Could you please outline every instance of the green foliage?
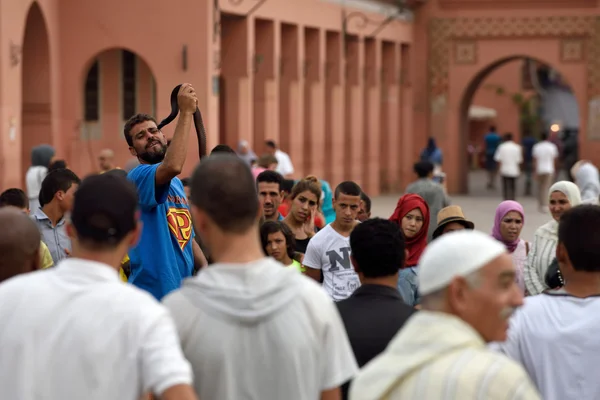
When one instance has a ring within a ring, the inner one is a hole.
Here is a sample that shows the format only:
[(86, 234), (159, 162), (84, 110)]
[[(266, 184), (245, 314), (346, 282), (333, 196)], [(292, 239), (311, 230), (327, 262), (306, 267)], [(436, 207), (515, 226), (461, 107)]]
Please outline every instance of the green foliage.
[(538, 95), (526, 98), (524, 94), (520, 92), (511, 93), (507, 93), (503, 86), (487, 85), (487, 88), (495, 91), (496, 95), (501, 96), (508, 94), (513, 102), (518, 108), (519, 112), (521, 132), (524, 135), (530, 134), (537, 131), (541, 122), (537, 111)]

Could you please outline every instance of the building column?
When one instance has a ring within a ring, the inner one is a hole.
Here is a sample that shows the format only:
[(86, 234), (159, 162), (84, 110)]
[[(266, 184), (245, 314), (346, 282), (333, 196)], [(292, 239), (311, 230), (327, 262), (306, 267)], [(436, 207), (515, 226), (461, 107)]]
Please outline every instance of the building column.
[[(254, 132), (253, 139), (254, 147), (261, 155), (265, 140), (273, 140), (277, 143), (279, 139), (279, 103), (278, 75), (279, 45), (279, 23), (271, 20), (255, 19), (254, 24), (255, 31), (254, 42), (254, 50), (251, 63), (254, 82), (253, 93), (253, 122)], [(286, 153), (290, 149), (283, 149)]]
[(411, 49), (409, 44), (402, 43), (399, 48), (400, 52), (400, 72), (399, 79), (400, 101), (400, 115), (402, 116), (401, 125), (401, 148), (398, 154), (402, 155), (400, 178), (401, 188), (402, 191), (415, 177), (413, 170), (413, 165), (416, 160), (419, 160), (420, 151), (419, 144), (415, 137), (420, 136), (425, 132), (415, 131), (413, 123), (413, 95), (411, 86), (410, 55)]
[(254, 45), (254, 21), (246, 18), (242, 19), (224, 14), (221, 17), (221, 60), (220, 64), (221, 74), (219, 86), (220, 103), (219, 108), (220, 119), (219, 128), (219, 141), (223, 144), (227, 144), (233, 147), (237, 146), (237, 142), (242, 139), (248, 140), (252, 147), (253, 120), (252, 109), (252, 92), (253, 74), (249, 74)]
[(300, 177), (304, 169), (304, 149), (305, 141), (303, 127), (303, 95), (300, 84), (299, 63), (301, 56), (301, 42), (303, 38), (297, 25), (287, 24), (282, 23), (280, 29), (280, 38), (279, 49), (280, 53), (278, 65), (279, 83), (279, 147), (289, 154), (295, 169), (294, 176)]
[(325, 79), (326, 83), (325, 90), (325, 107), (326, 129), (325, 135), (326, 139), (325, 143), (326, 153), (326, 169), (325, 176), (332, 186), (337, 186), (344, 178), (344, 130), (345, 132), (344, 109), (338, 106), (344, 104), (345, 90), (345, 84), (342, 40), (341, 33), (329, 31), (326, 34), (326, 52)]
[(304, 88), (304, 135), (306, 139), (305, 156), (306, 166), (304, 175), (313, 174), (321, 179), (328, 179), (326, 164), (329, 156), (326, 152), (326, 143), (328, 139), (329, 132), (325, 127), (328, 106), (325, 92), (326, 44), (326, 35), (324, 30), (303, 27), (304, 44), (301, 65)]
[(367, 39), (365, 43), (364, 104), (364, 124), (363, 151), (365, 155), (363, 162), (363, 183), (361, 187), (370, 196), (377, 196), (380, 192), (380, 180), (379, 165), (380, 161), (379, 157), (381, 129), (380, 119), (381, 113), (381, 95), (380, 76), (379, 72), (381, 67), (381, 43), (375, 39)]

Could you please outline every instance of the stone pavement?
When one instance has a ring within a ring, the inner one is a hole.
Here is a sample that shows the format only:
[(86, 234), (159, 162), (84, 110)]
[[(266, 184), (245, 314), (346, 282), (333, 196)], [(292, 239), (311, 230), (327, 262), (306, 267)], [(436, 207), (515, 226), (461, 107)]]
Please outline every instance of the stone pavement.
[[(494, 191), (487, 191), (485, 188), (485, 175), (479, 171), (470, 173), (470, 191), (474, 195), (451, 196), (451, 203), (461, 206), (466, 217), (474, 222), (476, 229), (487, 233), (491, 231), (493, 225), (494, 213), (497, 206), (502, 200), (500, 186)], [(533, 197), (523, 197), (524, 183), (524, 178), (517, 183), (517, 199), (523, 206), (526, 214), (525, 219), (525, 225), (522, 232), (522, 238), (532, 242), (534, 231), (552, 217), (547, 213), (539, 213), (537, 206), (537, 200)], [(392, 214), (396, 205), (397, 201), (401, 194), (396, 194), (392, 195), (385, 195), (372, 199), (372, 216), (375, 217), (389, 218)], [(432, 217), (432, 223), (435, 223), (435, 217)]]

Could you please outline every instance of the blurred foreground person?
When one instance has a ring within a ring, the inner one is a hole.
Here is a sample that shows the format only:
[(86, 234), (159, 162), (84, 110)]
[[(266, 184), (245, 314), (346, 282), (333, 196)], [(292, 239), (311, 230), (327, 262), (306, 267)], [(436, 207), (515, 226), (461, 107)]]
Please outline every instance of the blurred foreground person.
[(523, 298), (515, 281), (515, 271), (512, 261), (503, 244), (480, 232), (465, 230), (443, 235), (430, 244), (421, 257), (419, 275), (422, 310), (411, 317), (382, 354), (362, 370), (352, 384), (350, 400), (400, 399), (489, 400), (493, 399), (536, 400), (540, 398), (527, 374), (520, 365), (504, 356), (487, 349), (486, 342), (505, 341), (509, 318), (515, 308), (522, 304)]
[(317, 283), (299, 273), (295, 268), (285, 268), (278, 262), (264, 255), (258, 233), (261, 214), (254, 178), (245, 161), (235, 155), (211, 155), (199, 165), (192, 176), (191, 191), (192, 212), (196, 229), (213, 256), (215, 264), (203, 270), (196, 277), (184, 281), (181, 289), (162, 300), (174, 316), (185, 356), (192, 364), (199, 399), (265, 399), (306, 400), (310, 399), (337, 400), (340, 395), (340, 385), (353, 378), (357, 371), (356, 362), (340, 317), (333, 303)]
[(597, 316), (600, 312), (600, 237), (597, 232), (600, 221), (600, 207), (593, 205), (582, 205), (565, 212), (560, 219), (556, 254), (565, 285), (561, 289), (526, 298), (524, 306), (511, 318), (508, 341), (498, 344), (504, 353), (523, 365), (539, 389), (544, 400), (585, 399), (600, 399), (600, 382), (591, 371), (595, 371), (600, 354), (600, 341), (596, 338), (600, 327), (600, 321)]
[[(345, 326), (359, 367), (362, 367), (383, 351), (398, 331), (416, 310), (405, 304), (397, 288), (398, 275), (405, 262), (405, 240), (401, 230), (396, 223), (378, 218), (367, 220), (355, 227), (350, 236), (351, 262), (361, 282), (361, 286), (353, 292), (349, 298), (336, 303)], [(347, 399), (348, 383), (343, 388), (343, 399)]]
[[(27, 215), (15, 208), (0, 208), (0, 226), (11, 228), (0, 230), (0, 283), (17, 275), (34, 271), (40, 269), (40, 250), (41, 236), (35, 224)], [(7, 321), (3, 321), (3, 329), (6, 329), (4, 325)], [(2, 351), (3, 359), (6, 354)]]
[[(141, 232), (135, 187), (124, 178), (109, 174), (86, 177), (75, 195), (73, 211), (67, 229), (72, 242), (72, 257), (62, 261), (54, 268), (18, 276), (0, 285), (0, 318), (3, 322), (0, 331), (0, 383), (2, 398), (25, 400), (58, 400), (73, 399), (102, 400), (111, 399), (136, 400), (149, 391), (166, 400), (197, 399), (191, 387), (192, 375), (190, 366), (182, 354), (173, 322), (167, 310), (149, 294), (119, 280), (118, 270), (128, 248), (136, 243)], [(39, 243), (39, 237), (33, 237), (32, 244)]]

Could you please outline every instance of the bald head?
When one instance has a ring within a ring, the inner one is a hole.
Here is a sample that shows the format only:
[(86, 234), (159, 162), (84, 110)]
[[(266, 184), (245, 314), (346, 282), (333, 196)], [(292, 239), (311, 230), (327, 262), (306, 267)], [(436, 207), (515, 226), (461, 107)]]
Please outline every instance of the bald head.
[(10, 229), (4, 229), (0, 230), (0, 282), (19, 274), (33, 271), (38, 269), (40, 260), (39, 251), (41, 237), (38, 229), (34, 222), (23, 212), (13, 207), (0, 208), (0, 226), (10, 226)]
[(224, 232), (240, 234), (245, 232), (254, 227), (258, 220), (259, 206), (255, 180), (247, 164), (239, 157), (231, 154), (217, 153), (203, 160), (193, 173), (191, 181), (191, 200), (194, 206), (203, 212)]
[(114, 156), (114, 152), (110, 149), (105, 149), (100, 152), (100, 153), (98, 158), (101, 170), (106, 171), (110, 170), (114, 168), (113, 162)]

